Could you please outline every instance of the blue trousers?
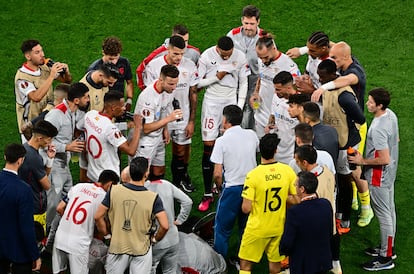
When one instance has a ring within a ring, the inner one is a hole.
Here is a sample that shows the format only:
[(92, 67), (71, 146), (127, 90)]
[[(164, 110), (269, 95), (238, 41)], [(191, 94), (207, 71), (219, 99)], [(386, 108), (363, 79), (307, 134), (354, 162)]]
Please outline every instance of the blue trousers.
[(241, 195), (243, 189), (243, 185), (235, 186), (224, 188), (222, 192), (221, 196), (218, 202), (215, 220), (214, 239), (214, 249), (220, 254), (224, 257), (226, 257), (228, 252), (228, 245), (229, 239), (233, 229), (236, 219), (238, 219), (239, 239), (239, 243), (245, 227), (247, 220), (247, 215), (242, 212), (241, 207), (243, 199)]

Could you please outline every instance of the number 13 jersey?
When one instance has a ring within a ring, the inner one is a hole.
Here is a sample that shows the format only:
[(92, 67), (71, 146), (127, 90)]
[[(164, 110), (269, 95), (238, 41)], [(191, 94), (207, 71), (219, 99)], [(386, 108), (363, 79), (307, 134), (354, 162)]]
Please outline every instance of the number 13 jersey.
[(269, 164), (261, 164), (247, 174), (242, 194), (242, 197), (252, 201), (252, 208), (248, 218), (245, 230), (254, 235), (261, 237), (272, 237), (283, 234), (286, 212), (286, 201), (289, 194), (296, 194), (296, 190), (295, 186), (296, 176), (292, 168), (285, 164), (277, 162)]

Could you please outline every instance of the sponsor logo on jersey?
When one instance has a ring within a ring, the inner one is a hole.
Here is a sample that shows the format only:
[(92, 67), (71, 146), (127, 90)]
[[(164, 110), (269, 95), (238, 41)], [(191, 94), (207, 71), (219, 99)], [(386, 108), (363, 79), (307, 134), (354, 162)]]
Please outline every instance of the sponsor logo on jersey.
[(28, 87), (29, 83), (26, 81), (25, 81), (21, 83), (21, 88), (24, 89)]
[(143, 109), (142, 111), (142, 115), (145, 117), (149, 117), (150, 115), (150, 110), (146, 109)]
[(102, 132), (102, 128), (101, 128), (93, 123), (94, 122), (90, 120), (89, 117), (86, 117), (85, 121), (87, 125), (88, 125), (99, 134), (103, 133)]
[(122, 133), (118, 131), (117, 130), (114, 134), (115, 138), (118, 139), (122, 137)]
[(187, 83), (179, 83), (176, 87), (176, 89), (182, 88), (186, 88), (187, 87)]

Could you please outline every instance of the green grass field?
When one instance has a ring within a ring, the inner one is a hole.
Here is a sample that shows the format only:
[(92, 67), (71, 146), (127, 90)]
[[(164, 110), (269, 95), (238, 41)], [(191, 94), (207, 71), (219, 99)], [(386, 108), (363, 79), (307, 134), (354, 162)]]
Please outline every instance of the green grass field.
[[(190, 30), (190, 43), (203, 50), (215, 44), (218, 38), (240, 24), (240, 14), (242, 7), (251, 3), (247, 1), (184, 1), (180, 0), (160, 1), (82, 1), (10, 0), (3, 3), (0, 18), (2, 29), (0, 36), (0, 55), (5, 64), (0, 75), (0, 100), (1, 104), (0, 127), (0, 153), (6, 144), (19, 141), (15, 111), (14, 74), (25, 60), (19, 48), (23, 40), (34, 38), (40, 40), (47, 56), (57, 61), (68, 63), (74, 80), (80, 80), (90, 63), (101, 56), (101, 43), (106, 36), (113, 35), (120, 37), (124, 46), (123, 56), (128, 57), (134, 71), (139, 62), (154, 48), (158, 46), (169, 36), (173, 25), (183, 22)], [(411, 76), (414, 64), (414, 37), (412, 25), (414, 20), (414, 2), (404, 0), (338, 1), (260, 1), (252, 2), (262, 10), (261, 27), (275, 34), (278, 47), (284, 52), (291, 47), (304, 45), (307, 38), (313, 31), (324, 30), (333, 41), (347, 41), (352, 47), (353, 51), (365, 68), (367, 75), (367, 91), (374, 87), (383, 86), (392, 92), (391, 107), (399, 117), (400, 135), (400, 162), (396, 184), (397, 229), (396, 242), (396, 268), (388, 273), (414, 273), (412, 265), (414, 238), (412, 212), (413, 208), (414, 188), (409, 181), (414, 175), (409, 159), (414, 159), (413, 146), (414, 133), (411, 119), (414, 109), (409, 90), (413, 82)], [(370, 259), (361, 252), (366, 246), (378, 244), (379, 231), (376, 219), (366, 228), (361, 229), (356, 226), (357, 214), (353, 214), (352, 231), (341, 239), (341, 261), (344, 273), (364, 273), (358, 265)], [(193, 140), (190, 173), (198, 189), (192, 196), (194, 200), (194, 214), (198, 214), (196, 207), (202, 195), (201, 157), (202, 147), (199, 125)], [(255, 267), (254, 273), (267, 273), (267, 264), (264, 259), (261, 264)], [(302, 71), (306, 62), (306, 57), (296, 60)], [(373, 118), (367, 114), (368, 120)]]

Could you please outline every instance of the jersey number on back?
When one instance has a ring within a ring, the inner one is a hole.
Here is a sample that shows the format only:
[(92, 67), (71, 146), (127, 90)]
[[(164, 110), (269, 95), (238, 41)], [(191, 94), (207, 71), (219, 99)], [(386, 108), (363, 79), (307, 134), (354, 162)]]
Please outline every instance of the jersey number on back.
[(266, 189), (265, 194), (266, 195), (265, 197), (264, 212), (267, 212), (267, 210), (272, 211), (270, 212), (276, 211), (280, 208), (281, 204), (281, 199), (279, 195), (278, 197), (278, 192), (282, 189), (279, 187), (275, 188)]
[[(89, 203), (91, 203), (91, 201), (85, 201), (81, 202), (74, 208), (79, 198), (80, 197), (76, 197), (73, 202), (66, 217), (66, 220), (69, 220), (71, 215), (72, 213), (72, 219), (73, 223), (76, 224), (81, 224), (86, 220), (87, 216), (87, 209), (82, 206)], [(72, 210), (74, 210), (73, 213), (73, 215), (72, 212)]]

